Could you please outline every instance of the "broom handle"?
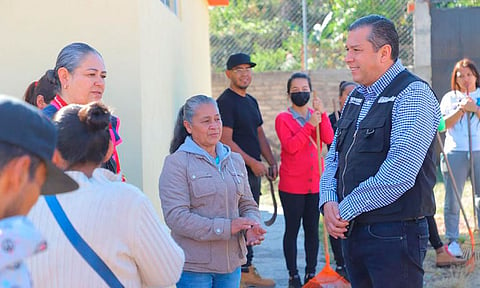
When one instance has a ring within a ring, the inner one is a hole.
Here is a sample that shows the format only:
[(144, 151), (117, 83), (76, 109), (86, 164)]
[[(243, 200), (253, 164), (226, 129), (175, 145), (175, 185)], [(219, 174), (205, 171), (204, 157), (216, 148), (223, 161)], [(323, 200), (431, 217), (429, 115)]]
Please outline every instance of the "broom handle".
[(473, 210), (474, 222), (474, 231), (478, 230), (477, 219), (477, 214), (475, 202), (476, 188), (476, 182), (474, 170), (474, 158), (472, 149), (472, 145), (471, 124), (471, 116), (474, 115), (470, 112), (468, 112), (467, 115), (468, 137), (469, 149), (470, 171), (470, 176), (472, 191)]
[[(322, 175), (322, 159), (321, 152), (320, 147), (321, 149), (320, 134), (320, 123), (316, 126), (316, 130), (317, 136), (316, 138), (317, 146), (318, 162), (320, 179)], [(326, 266), (330, 266), (330, 258), (328, 246), (328, 232), (327, 232), (325, 224), (323, 224), (323, 233), (324, 249)]]
[(457, 200), (468, 230), (470, 235), (471, 233), (471, 228), (468, 221), (464, 208), (462, 204), (461, 199), (457, 185), (452, 173), (451, 167), (446, 154), (444, 148), (439, 132), (437, 132), (436, 135), (437, 141), (439, 145), (441, 154), (443, 155), (449, 177), (452, 183), (452, 187), (454, 192), (454, 195)]

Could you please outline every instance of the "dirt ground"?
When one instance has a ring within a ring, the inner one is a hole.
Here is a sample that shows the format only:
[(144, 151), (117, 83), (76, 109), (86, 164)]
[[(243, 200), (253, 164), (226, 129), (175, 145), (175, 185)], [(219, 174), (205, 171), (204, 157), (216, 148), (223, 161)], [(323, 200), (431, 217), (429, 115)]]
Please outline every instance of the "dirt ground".
[[(435, 262), (436, 258), (434, 249), (430, 246), (423, 266), (425, 270), (424, 287), (433, 288), (461, 288), (465, 287), (467, 288), (480, 287), (480, 258), (479, 260), (480, 250), (479, 244), (480, 239), (479, 232), (477, 231), (472, 234), (474, 234), (476, 246), (475, 247), (475, 260), (473, 265), (467, 266), (473, 268), (472, 272), (468, 273), (466, 267), (461, 267), (439, 268), (435, 266)], [(464, 241), (462, 248), (464, 251), (464, 255), (468, 258), (471, 254), (471, 244), (466, 226), (464, 223), (460, 223), (460, 231), (462, 234), (461, 241)], [(439, 232), (441, 235), (444, 230), (443, 215), (437, 215), (435, 216)]]
[[(480, 287), (480, 235), (478, 230), (474, 234), (476, 246), (475, 247), (476, 262), (471, 273), (467, 273), (466, 269), (462, 267), (458, 268), (453, 267), (449, 268), (440, 268), (436, 267), (435, 262), (436, 258), (434, 249), (430, 246), (423, 266), (425, 271), (424, 282), (424, 287), (429, 288), (469, 288)], [(445, 231), (443, 217), (443, 206), (444, 192), (443, 183), (439, 183), (435, 187), (434, 191), (437, 205), (437, 213), (435, 217), (440, 235), (443, 239)], [(463, 193), (462, 202), (465, 208), (467, 217), (473, 230), (473, 213), (471, 193), (469, 189), (470, 185), (468, 181), (465, 186), (465, 192)], [(462, 216), (460, 222), (460, 230), (461, 236), (459, 240), (463, 241), (462, 248), (466, 256), (471, 256), (470, 242), (467, 229)], [(262, 206), (271, 207), (272, 203), (269, 189), (261, 189), (264, 191), (261, 200)], [(288, 281), (288, 279), (278, 278), (273, 275), (268, 275), (277, 281), (277, 287), (284, 287)], [(283, 259), (280, 254), (276, 262), (281, 262), (279, 267), (271, 270), (284, 270)], [(283, 227), (280, 227), (278, 233), (280, 238), (273, 241), (281, 243), (281, 236), (283, 233)], [(272, 262), (269, 261), (265, 266), (272, 266)], [(282, 250), (279, 246), (275, 254)], [(280, 274), (286, 278), (286, 272)], [(278, 217), (283, 217), (281, 210)], [(279, 211), (282, 204), (278, 203)], [(279, 203), (278, 194), (276, 198)], [(302, 245), (300, 241), (297, 245)], [(297, 247), (300, 251), (301, 246)], [(301, 259), (300, 254), (298, 259)]]

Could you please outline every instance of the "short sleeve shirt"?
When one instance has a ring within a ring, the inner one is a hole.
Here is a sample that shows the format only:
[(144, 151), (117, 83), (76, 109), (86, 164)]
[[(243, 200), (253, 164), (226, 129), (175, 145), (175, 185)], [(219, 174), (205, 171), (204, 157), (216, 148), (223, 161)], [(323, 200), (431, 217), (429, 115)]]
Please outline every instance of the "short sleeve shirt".
[(261, 115), (258, 104), (255, 98), (248, 94), (244, 97), (236, 93), (232, 90), (228, 88), (220, 95), (217, 101), (223, 124), (223, 126), (228, 127), (233, 129), (233, 133), (232, 137), (234, 142), (246, 153), (250, 156), (260, 161), (261, 152), (258, 137), (258, 127), (262, 125), (263, 121)]

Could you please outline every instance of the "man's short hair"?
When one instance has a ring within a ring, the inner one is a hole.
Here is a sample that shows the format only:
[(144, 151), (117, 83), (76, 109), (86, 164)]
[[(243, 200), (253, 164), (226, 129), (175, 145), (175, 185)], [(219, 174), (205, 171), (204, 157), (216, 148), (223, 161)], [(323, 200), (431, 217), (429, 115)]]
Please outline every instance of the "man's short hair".
[[(46, 177), (41, 188), (41, 193), (44, 195), (54, 194), (72, 191), (78, 189), (78, 184), (61, 170), (53, 164), (52, 159), (56, 145), (57, 135), (57, 130), (53, 123), (35, 107), (11, 96), (0, 95), (0, 142), (5, 143), (20, 148), (31, 156), (32, 161), (34, 161), (33, 154), (45, 164), (46, 172)], [(17, 150), (18, 158), (23, 153)], [(8, 152), (12, 148), (3, 149)], [(6, 161), (3, 166), (7, 163)]]
[(0, 174), (2, 174), (3, 170), (7, 164), (16, 158), (26, 155), (30, 157), (31, 161), (29, 169), (29, 175), (30, 179), (33, 179), (36, 171), (39, 165), (42, 161), (40, 158), (20, 147), (4, 142), (0, 142)]
[(350, 25), (348, 30), (351, 31), (365, 26), (371, 27), (371, 32), (367, 39), (373, 46), (375, 51), (377, 51), (383, 46), (388, 44), (392, 47), (391, 58), (394, 61), (398, 60), (399, 53), (399, 38), (393, 22), (385, 17), (380, 15), (373, 14), (359, 18)]

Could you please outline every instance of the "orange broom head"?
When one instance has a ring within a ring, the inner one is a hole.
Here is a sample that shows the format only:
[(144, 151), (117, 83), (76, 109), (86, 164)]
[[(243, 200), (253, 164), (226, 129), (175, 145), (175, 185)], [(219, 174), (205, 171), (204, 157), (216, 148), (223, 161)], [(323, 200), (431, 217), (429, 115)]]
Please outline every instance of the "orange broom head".
[(465, 268), (468, 274), (472, 273), (474, 271), (475, 267), (475, 239), (471, 230), (472, 229), (469, 229), (469, 233), (471, 242), (471, 253), (470, 257), (466, 263)]
[(465, 271), (466, 269), (468, 274), (469, 274), (473, 272), (474, 269), (475, 271), (475, 237), (473, 237), (472, 229), (471, 231), (469, 228), (468, 233), (469, 235), (470, 233), (470, 241), (472, 245), (472, 252), (470, 256), (470, 257), (465, 265)]
[(331, 268), (330, 265), (326, 265), (316, 276), (306, 283), (303, 287), (306, 288), (349, 288), (351, 287), (350, 283)]
[(466, 272), (469, 274), (473, 272), (475, 268), (475, 259), (474, 261), (475, 257), (473, 256), (471, 256), (468, 260), (465, 265)]

